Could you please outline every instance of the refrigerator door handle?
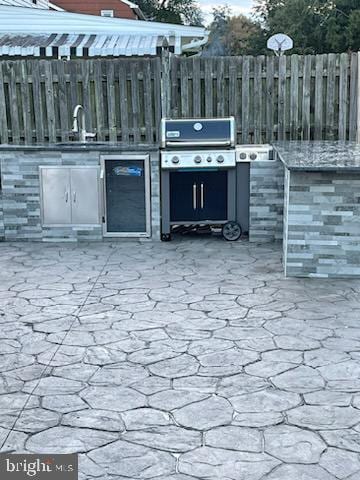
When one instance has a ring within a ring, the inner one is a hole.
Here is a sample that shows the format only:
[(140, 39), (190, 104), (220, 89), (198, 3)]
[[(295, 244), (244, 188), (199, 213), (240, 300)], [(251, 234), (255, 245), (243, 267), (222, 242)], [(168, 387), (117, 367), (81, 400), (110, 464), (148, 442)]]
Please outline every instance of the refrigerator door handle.
[(201, 198), (200, 201), (201, 202), (200, 205), (202, 210), (204, 207), (204, 185), (202, 181), (200, 189), (200, 194)]
[(195, 182), (193, 185), (193, 210), (196, 210), (197, 208), (197, 186)]

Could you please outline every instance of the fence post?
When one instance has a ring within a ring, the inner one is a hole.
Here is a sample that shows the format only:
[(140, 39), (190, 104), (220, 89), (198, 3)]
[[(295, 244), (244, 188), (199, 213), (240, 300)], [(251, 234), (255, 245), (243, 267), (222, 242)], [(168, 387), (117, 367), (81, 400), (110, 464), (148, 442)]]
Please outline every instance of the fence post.
[(160, 95), (161, 93), (161, 116), (167, 118), (170, 114), (170, 65), (171, 57), (170, 53), (168, 49), (163, 49), (161, 56), (161, 84), (160, 86), (161, 90)]
[(358, 52), (357, 55), (357, 87), (356, 91), (357, 95), (357, 116), (356, 135), (356, 142), (360, 144), (360, 52)]

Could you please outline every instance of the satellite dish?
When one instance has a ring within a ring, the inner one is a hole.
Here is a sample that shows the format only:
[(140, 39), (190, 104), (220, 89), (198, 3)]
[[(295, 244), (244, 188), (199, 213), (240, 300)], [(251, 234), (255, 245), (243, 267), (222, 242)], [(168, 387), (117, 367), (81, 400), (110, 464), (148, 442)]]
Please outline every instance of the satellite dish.
[(285, 34), (279, 33), (270, 37), (267, 42), (267, 47), (272, 50), (278, 55), (282, 55), (284, 51), (289, 50), (293, 48), (293, 40), (288, 36)]

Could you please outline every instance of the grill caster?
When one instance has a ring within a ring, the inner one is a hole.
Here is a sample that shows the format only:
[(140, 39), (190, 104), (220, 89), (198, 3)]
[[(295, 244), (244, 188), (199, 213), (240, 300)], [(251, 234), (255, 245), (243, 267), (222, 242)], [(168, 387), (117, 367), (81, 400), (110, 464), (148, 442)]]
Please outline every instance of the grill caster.
[(240, 224), (234, 221), (230, 221), (223, 225), (222, 230), (222, 234), (224, 239), (228, 241), (237, 241), (240, 237), (242, 233), (242, 230)]
[(166, 242), (172, 241), (171, 240), (171, 234), (161, 234), (161, 241)]

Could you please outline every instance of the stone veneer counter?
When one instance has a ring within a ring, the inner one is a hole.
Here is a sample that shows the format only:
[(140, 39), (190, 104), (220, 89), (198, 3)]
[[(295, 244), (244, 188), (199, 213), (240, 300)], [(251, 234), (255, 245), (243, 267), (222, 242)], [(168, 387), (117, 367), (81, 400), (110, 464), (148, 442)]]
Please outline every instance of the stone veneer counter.
[[(150, 159), (151, 193), (150, 192), (151, 238), (160, 239), (160, 192), (159, 159), (158, 149), (155, 145), (141, 144), (137, 145), (105, 142), (88, 142), (84, 144), (77, 142), (66, 143), (23, 145), (0, 145), (0, 240), (13, 241), (21, 240), (42, 241), (52, 241), (103, 240), (103, 225), (99, 223), (95, 225), (44, 225), (41, 218), (41, 207), (39, 167), (43, 166), (80, 167), (85, 166), (99, 167), (101, 155), (115, 156), (119, 154), (148, 154)], [(100, 205), (101, 211), (104, 205)]]
[(317, 142), (285, 142), (274, 144), (275, 151), (285, 167), (284, 196), (284, 220), (283, 243), (285, 274), (289, 276), (310, 277), (360, 277), (360, 145), (348, 142)]

